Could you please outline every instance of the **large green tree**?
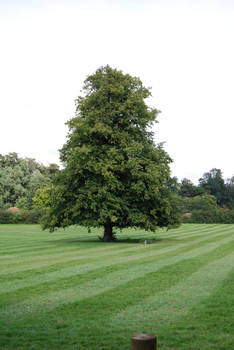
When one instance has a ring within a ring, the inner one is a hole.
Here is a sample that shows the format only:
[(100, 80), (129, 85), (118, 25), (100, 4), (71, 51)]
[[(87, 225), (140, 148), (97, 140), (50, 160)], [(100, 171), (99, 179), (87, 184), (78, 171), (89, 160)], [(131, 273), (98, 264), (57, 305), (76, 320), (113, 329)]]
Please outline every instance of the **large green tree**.
[(99, 69), (85, 80), (83, 90), (83, 95), (76, 99), (76, 116), (67, 123), (69, 131), (66, 143), (60, 151), (60, 156), (65, 168), (57, 173), (51, 193), (51, 206), (48, 214), (45, 218), (43, 227), (48, 228), (52, 231), (56, 228), (77, 224), (96, 227), (104, 226), (104, 241), (113, 240), (113, 228), (138, 227), (153, 231), (158, 227), (167, 227), (179, 224), (180, 218), (176, 206), (177, 201), (170, 189), (170, 158), (161, 145), (156, 145), (153, 140), (153, 134), (149, 129), (156, 120), (158, 111), (147, 106), (144, 100), (151, 95), (149, 89), (145, 88), (139, 79), (107, 66)]

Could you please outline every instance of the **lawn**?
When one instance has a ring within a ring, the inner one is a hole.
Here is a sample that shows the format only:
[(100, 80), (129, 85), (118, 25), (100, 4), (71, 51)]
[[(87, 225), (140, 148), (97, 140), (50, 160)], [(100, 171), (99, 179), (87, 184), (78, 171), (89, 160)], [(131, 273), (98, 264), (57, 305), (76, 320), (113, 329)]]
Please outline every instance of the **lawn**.
[[(158, 338), (158, 350), (213, 350), (234, 350), (234, 225), (200, 225), (186, 224), (175, 230), (165, 231), (160, 230), (155, 234), (137, 230), (125, 230), (117, 235), (119, 241), (115, 243), (103, 243), (98, 240), (101, 231), (93, 228), (89, 234), (83, 227), (73, 227), (65, 231), (61, 230), (54, 233), (42, 232), (38, 225), (0, 225), (0, 350), (16, 349), (21, 350), (39, 349), (44, 350), (70, 349), (89, 350), (130, 350), (130, 335), (143, 332), (156, 334)], [(148, 238), (148, 244), (143, 242)]]

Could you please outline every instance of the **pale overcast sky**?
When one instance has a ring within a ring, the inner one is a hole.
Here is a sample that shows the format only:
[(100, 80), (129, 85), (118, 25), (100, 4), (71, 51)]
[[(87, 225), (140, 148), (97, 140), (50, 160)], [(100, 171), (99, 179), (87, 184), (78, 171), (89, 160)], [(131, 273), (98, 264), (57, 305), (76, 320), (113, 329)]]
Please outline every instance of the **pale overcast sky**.
[(171, 167), (173, 175), (181, 179), (186, 177), (195, 182), (206, 172), (215, 167), (221, 169), (225, 178), (234, 175), (233, 155), (234, 143), (233, 133), (234, 125), (234, 0), (189, 0), (185, 1), (167, 0), (111, 0), (107, 1), (83, 0), (0, 0), (0, 115), (1, 119), (0, 138), (0, 153), (16, 152), (23, 157), (32, 157), (45, 164), (59, 161), (58, 149), (65, 143), (67, 131), (65, 122), (74, 115), (75, 107), (74, 100), (80, 94), (80, 90), (87, 75), (94, 73), (97, 68), (106, 64), (140, 78), (147, 87), (152, 87), (152, 98), (148, 103), (162, 111), (158, 118), (159, 122), (155, 127), (155, 142), (165, 141), (165, 148), (174, 161)]

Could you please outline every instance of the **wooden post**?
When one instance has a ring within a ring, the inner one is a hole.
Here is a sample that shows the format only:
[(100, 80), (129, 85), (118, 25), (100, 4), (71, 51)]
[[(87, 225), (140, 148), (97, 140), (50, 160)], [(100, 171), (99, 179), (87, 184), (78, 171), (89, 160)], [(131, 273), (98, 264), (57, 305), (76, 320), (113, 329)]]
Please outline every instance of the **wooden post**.
[(156, 350), (157, 344), (157, 339), (155, 335), (149, 334), (137, 334), (131, 337), (131, 350)]

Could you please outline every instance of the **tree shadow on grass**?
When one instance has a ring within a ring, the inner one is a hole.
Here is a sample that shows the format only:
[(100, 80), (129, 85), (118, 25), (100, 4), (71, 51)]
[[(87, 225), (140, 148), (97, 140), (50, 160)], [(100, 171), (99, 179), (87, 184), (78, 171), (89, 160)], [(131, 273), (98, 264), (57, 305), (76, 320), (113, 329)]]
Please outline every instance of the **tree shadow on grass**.
[(177, 242), (177, 240), (175, 239), (161, 238), (133, 238), (128, 237), (124, 238), (117, 238), (116, 241), (108, 242), (102, 242), (99, 237), (91, 238), (85, 238), (81, 237), (83, 238), (71, 239), (60, 239), (56, 240), (46, 241), (48, 243), (54, 243), (59, 244), (57, 243), (66, 244), (70, 244), (77, 243), (81, 244), (82, 243), (98, 243), (101, 245), (105, 244), (103, 245), (109, 244), (114, 245), (119, 243), (128, 244), (140, 244), (147, 245), (161, 243), (170, 243)]

